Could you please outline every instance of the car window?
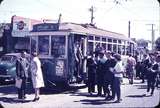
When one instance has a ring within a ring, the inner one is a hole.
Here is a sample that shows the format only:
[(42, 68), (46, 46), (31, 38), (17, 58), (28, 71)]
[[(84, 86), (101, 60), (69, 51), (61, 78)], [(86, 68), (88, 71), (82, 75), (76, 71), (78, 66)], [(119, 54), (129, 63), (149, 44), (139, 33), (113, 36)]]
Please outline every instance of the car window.
[(1, 61), (11, 62), (15, 62), (16, 61), (16, 57), (15, 56), (11, 56), (5, 55), (6, 56), (2, 56)]

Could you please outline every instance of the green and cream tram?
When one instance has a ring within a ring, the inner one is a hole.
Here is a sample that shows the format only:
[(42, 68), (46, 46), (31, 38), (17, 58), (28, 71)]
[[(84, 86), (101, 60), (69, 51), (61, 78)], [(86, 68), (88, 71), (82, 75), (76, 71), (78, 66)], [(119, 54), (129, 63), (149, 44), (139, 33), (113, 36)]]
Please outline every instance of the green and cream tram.
[[(87, 55), (88, 52), (94, 52), (97, 45), (99, 45), (105, 49), (105, 50), (109, 50), (120, 54), (125, 55), (128, 53), (134, 53), (135, 44), (133, 41), (121, 34), (104, 30), (88, 24), (63, 23), (58, 24), (56, 23), (41, 23), (43, 24), (38, 24), (33, 26), (33, 30), (31, 31), (29, 36), (30, 38), (30, 49), (31, 53), (36, 51), (38, 53), (42, 63), (44, 78), (46, 82), (46, 84), (52, 83), (53, 84), (58, 84), (63, 83), (70, 84), (76, 82), (80, 82), (86, 79), (87, 74), (86, 63), (86, 59), (84, 59)], [(78, 67), (76, 60), (78, 56), (78, 63)], [(77, 56), (77, 52), (78, 50), (78, 54)]]

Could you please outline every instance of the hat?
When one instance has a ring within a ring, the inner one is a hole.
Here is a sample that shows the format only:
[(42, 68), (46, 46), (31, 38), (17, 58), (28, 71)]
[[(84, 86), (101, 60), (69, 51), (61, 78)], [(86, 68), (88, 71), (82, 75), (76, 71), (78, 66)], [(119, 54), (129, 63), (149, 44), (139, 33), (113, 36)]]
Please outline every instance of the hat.
[(107, 50), (109, 51), (106, 51), (107, 54), (111, 54), (111, 51)]
[(121, 59), (121, 55), (119, 54), (114, 54), (114, 56), (119, 62)]
[(102, 50), (98, 53), (103, 54), (106, 52), (103, 50)]

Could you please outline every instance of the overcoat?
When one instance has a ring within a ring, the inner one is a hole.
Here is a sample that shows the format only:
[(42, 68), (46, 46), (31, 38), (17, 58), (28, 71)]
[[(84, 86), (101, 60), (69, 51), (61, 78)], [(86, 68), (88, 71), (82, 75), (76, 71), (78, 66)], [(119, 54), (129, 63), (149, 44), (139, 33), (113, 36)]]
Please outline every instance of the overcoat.
[(34, 57), (31, 63), (31, 74), (32, 78), (33, 88), (39, 88), (44, 87), (44, 82), (42, 73), (41, 64), (41, 63), (38, 57)]

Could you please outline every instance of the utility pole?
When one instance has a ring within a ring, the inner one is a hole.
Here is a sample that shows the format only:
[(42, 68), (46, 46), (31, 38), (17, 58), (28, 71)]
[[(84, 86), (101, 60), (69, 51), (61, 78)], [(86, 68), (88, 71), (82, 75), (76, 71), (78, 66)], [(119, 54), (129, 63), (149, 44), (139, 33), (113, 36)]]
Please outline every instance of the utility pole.
[(160, 0), (157, 0), (159, 4), (159, 37), (160, 35)]
[(131, 22), (129, 20), (128, 25), (128, 38), (130, 38), (130, 34), (131, 28), (130, 26)]
[(154, 28), (155, 24), (146, 24), (151, 26), (151, 31), (152, 43), (152, 51), (154, 49), (155, 43), (155, 29)]
[(91, 20), (90, 24), (94, 25), (93, 22), (94, 17), (95, 19), (94, 14), (94, 7), (92, 5), (91, 8), (89, 10), (91, 13)]

